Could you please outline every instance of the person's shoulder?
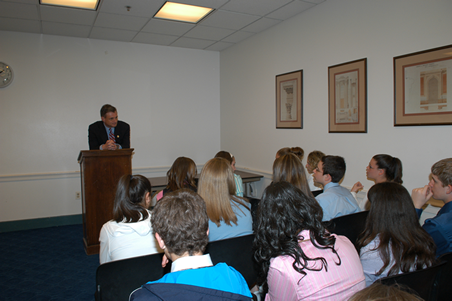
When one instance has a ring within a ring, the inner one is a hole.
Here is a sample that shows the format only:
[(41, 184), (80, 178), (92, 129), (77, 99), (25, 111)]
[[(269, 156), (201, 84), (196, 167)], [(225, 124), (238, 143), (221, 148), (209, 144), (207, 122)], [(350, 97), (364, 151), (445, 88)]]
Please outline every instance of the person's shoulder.
[(98, 128), (103, 125), (103, 122), (101, 121), (97, 121), (89, 125), (90, 130), (92, 128)]
[(119, 120), (118, 121), (118, 125), (116, 126), (129, 127), (131, 126), (127, 123), (123, 121)]

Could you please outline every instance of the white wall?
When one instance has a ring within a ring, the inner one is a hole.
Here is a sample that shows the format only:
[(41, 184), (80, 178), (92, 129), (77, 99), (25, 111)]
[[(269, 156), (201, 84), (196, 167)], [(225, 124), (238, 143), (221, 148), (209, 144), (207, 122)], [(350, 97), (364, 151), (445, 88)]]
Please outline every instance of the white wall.
[[(347, 172), (342, 185), (351, 187), (359, 179), (367, 190), (373, 183), (366, 179), (365, 168), (374, 154), (387, 153), (400, 158), (403, 163), (405, 188), (410, 189), (427, 184), (431, 164), (443, 158), (451, 157), (451, 126), (393, 127), (393, 57), (447, 45), (452, 43), (452, 1), (448, 0), (328, 0), (321, 4), (272, 28), (222, 52), (220, 60), (221, 88), (221, 147), (234, 153), (238, 166), (245, 166), (252, 170), (266, 172), (268, 183), (275, 154), (279, 148), (287, 146), (301, 146), (305, 151), (305, 159), (310, 151), (317, 149), (326, 153), (343, 156), (347, 164)], [(368, 130), (367, 134), (328, 133), (328, 66), (367, 57), (368, 66)], [(275, 75), (303, 69), (304, 75), (304, 116), (303, 129), (275, 129)]]
[(190, 157), (198, 164), (202, 165), (218, 151), (220, 144), (219, 53), (215, 52), (160, 46), (9, 32), (0, 32), (0, 60), (11, 65), (15, 73), (15, 80), (9, 87), (0, 90), (0, 221), (7, 221), (75, 214), (81, 214), (81, 201), (75, 199), (75, 193), (80, 190), (79, 166), (77, 162), (78, 151), (88, 149), (87, 134), (88, 124), (100, 120), (99, 111), (103, 104), (109, 103), (117, 107), (119, 118), (131, 124), (131, 143), (135, 151), (132, 163), (134, 171), (150, 176), (164, 174), (175, 158), (182, 155)]

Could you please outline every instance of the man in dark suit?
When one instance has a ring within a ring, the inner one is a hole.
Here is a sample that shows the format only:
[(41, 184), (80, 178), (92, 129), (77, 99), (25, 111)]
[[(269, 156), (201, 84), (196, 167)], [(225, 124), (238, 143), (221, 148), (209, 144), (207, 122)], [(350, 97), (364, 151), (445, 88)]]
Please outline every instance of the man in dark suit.
[(89, 144), (90, 150), (112, 150), (130, 148), (130, 126), (126, 123), (118, 120), (118, 116), (116, 108), (106, 103), (101, 109), (100, 114), (102, 120), (94, 123), (90, 125), (88, 130), (89, 136)]

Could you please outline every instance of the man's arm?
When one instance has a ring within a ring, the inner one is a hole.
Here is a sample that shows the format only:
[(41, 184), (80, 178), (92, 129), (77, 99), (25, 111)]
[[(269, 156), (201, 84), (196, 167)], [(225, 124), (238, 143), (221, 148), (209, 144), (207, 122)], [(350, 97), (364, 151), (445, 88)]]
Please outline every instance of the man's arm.
[(118, 124), (115, 130), (115, 134), (118, 140), (115, 142), (121, 146), (120, 148), (125, 149), (130, 148), (130, 128), (129, 124), (126, 123), (118, 120)]
[(91, 124), (93, 125), (90, 125), (88, 131), (89, 149), (92, 150), (99, 150), (102, 143), (101, 143), (99, 138), (100, 138), (95, 128), (95, 124)]

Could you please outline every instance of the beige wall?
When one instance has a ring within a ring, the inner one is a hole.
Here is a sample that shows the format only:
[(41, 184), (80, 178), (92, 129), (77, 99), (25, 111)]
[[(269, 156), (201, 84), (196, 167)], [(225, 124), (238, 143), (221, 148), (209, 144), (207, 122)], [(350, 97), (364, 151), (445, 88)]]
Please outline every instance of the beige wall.
[[(451, 44), (452, 40), (452, 1), (396, 0), (329, 0), (264, 32), (222, 52), (220, 61), (221, 87), (221, 147), (230, 150), (236, 157), (238, 166), (244, 165), (252, 170), (266, 171), (268, 184), (275, 153), (279, 148), (287, 146), (301, 146), (307, 153), (317, 149), (326, 153), (345, 157), (348, 169), (342, 184), (350, 187), (359, 179), (367, 190), (373, 183), (366, 179), (365, 168), (374, 154), (387, 153), (400, 158), (403, 162), (405, 187), (409, 189), (427, 184), (430, 166), (442, 158), (451, 157), (451, 126), (393, 127), (393, 57)], [(366, 134), (328, 134), (328, 66), (367, 57), (368, 66), (368, 130)], [(304, 129), (275, 129), (275, 76), (303, 68), (304, 76)]]

